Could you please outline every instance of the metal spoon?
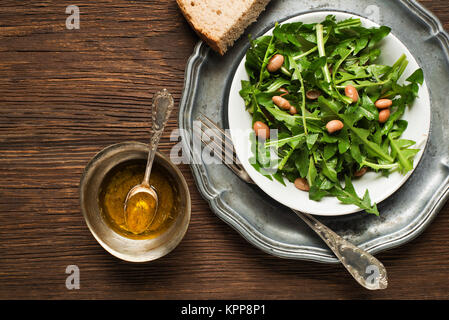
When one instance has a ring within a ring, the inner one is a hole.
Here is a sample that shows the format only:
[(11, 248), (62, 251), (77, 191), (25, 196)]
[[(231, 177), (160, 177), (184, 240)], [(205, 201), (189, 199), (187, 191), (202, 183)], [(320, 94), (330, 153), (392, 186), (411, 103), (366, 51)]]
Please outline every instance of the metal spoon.
[[(151, 186), (149, 181), (154, 158), (160, 138), (174, 106), (174, 100), (170, 93), (165, 89), (161, 90), (153, 96), (152, 113), (152, 120), (153, 134), (150, 141), (148, 157), (145, 174), (142, 183), (133, 187), (128, 193), (124, 203), (125, 221), (131, 232), (138, 234), (146, 230), (154, 220), (158, 206), (158, 196), (154, 188)], [(143, 204), (138, 209), (136, 214), (136, 210), (128, 209), (131, 202)], [(134, 228), (130, 222), (137, 222), (133, 219), (138, 219), (138, 228)], [(142, 216), (142, 211), (146, 211), (143, 215)]]

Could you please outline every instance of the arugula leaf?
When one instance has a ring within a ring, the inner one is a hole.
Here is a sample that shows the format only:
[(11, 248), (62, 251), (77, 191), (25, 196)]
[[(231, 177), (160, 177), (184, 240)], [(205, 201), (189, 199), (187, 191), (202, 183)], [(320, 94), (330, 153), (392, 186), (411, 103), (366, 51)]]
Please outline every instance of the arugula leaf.
[[(407, 57), (403, 53), (392, 66), (376, 63), (381, 54), (381, 42), (391, 31), (389, 27), (364, 28), (359, 18), (336, 21), (335, 16), (329, 15), (320, 23), (307, 24), (300, 22), (276, 25), (272, 35), (253, 39), (246, 55), (245, 67), (250, 81), (242, 81), (240, 93), (253, 122), (262, 121), (272, 129), (278, 129), (278, 135), (264, 142), (251, 137), (253, 155), (250, 160), (254, 168), (269, 179), (274, 179), (285, 185), (285, 179), (293, 183), (298, 177), (306, 178), (310, 186), (309, 198), (318, 201), (327, 196), (337, 197), (342, 203), (354, 204), (370, 213), (379, 214), (376, 204), (372, 204), (368, 191), (360, 198), (355, 190), (350, 179), (358, 169), (367, 167), (385, 176), (397, 169), (403, 174), (413, 169), (413, 159), (419, 150), (413, 148), (415, 142), (402, 137), (408, 123), (402, 119), (407, 107), (411, 107), (419, 92), (420, 85), (424, 84), (424, 75), (421, 69), (415, 71), (402, 83), (401, 78), (408, 65)], [(383, 98), (392, 99), (391, 115), (385, 123), (379, 123), (379, 112), (374, 102)], [(274, 54), (281, 54), (285, 57), (283, 66), (277, 72), (269, 73), (266, 67)], [(276, 95), (282, 95), (298, 112), (293, 114), (276, 106), (271, 99)], [(353, 85), (358, 91), (360, 99), (355, 103), (343, 93), (346, 85)], [(325, 125), (332, 120), (341, 120), (345, 126), (340, 131), (329, 134)], [(311, 90), (319, 92), (319, 98), (315, 99), (308, 95)], [(281, 93), (281, 88), (286, 89), (288, 94)], [(345, 187), (341, 185), (343, 179)]]
[(317, 172), (314, 161), (313, 157), (312, 155), (309, 159), (309, 163), (308, 170), (306, 178), (308, 180), (309, 186), (313, 186), (314, 184), (315, 179), (317, 175)]
[(305, 142), (306, 138), (305, 134), (301, 134), (294, 136), (277, 140), (271, 140), (265, 143), (265, 147), (271, 147), (275, 146), (278, 148), (280, 148), (287, 144), (289, 144), (292, 148), (296, 148), (299, 144)]
[(312, 148), (315, 144), (319, 136), (319, 134), (310, 134), (312, 135), (308, 135), (306, 139), (308, 149), (311, 150)]
[(343, 189), (340, 185), (336, 184), (333, 189), (329, 190), (331, 194), (339, 199), (342, 203), (347, 204), (354, 204), (365, 210), (367, 213), (371, 213), (379, 216), (379, 212), (376, 204), (371, 204), (370, 196), (367, 189), (364, 196), (362, 200), (357, 194), (352, 183), (351, 179), (347, 176), (345, 176), (345, 186)]
[(295, 159), (295, 166), (297, 169), (300, 175), (300, 177), (305, 177), (308, 175), (309, 165), (310, 161), (308, 153), (300, 151), (301, 152), (297, 152), (297, 155)]
[(265, 69), (270, 57), (274, 50), (273, 36), (264, 36), (257, 39), (251, 41), (251, 46), (248, 50), (246, 56), (245, 68), (251, 80), (259, 80), (260, 85), (260, 79), (263, 79), (264, 76), (269, 77), (269, 73)]
[(322, 170), (323, 174), (333, 182), (335, 183), (339, 183), (339, 181), (335, 167), (337, 163), (337, 159), (335, 157), (333, 160), (327, 161), (323, 161), (322, 164)]
[(422, 69), (418, 69), (410, 76), (406, 79), (406, 81), (414, 83), (418, 83), (418, 84), (422, 85), (424, 81), (424, 76), (423, 71)]
[(269, 93), (276, 92), (282, 87), (290, 84), (290, 81), (283, 78), (278, 78), (274, 81), (267, 87), (266, 92)]
[(276, 38), (285, 43), (290, 43), (301, 49), (305, 51), (309, 50), (316, 45), (316, 39), (310, 33), (310, 26), (304, 24), (300, 22), (291, 23), (280, 25), (276, 25), (273, 34)]
[(323, 157), (324, 155), (324, 160), (328, 160), (333, 157), (336, 153), (338, 148), (338, 145), (333, 143), (329, 144), (327, 144), (324, 146), (324, 150)]
[(405, 129), (403, 124), (402, 126), (397, 126), (395, 131), (394, 130), (388, 134), (388, 139), (390, 143), (391, 149), (391, 156), (395, 159), (397, 159), (401, 170), (403, 174), (404, 174), (413, 169), (413, 157), (421, 150), (417, 149), (410, 149), (411, 146), (415, 145), (415, 142), (410, 140), (404, 139), (399, 139)]

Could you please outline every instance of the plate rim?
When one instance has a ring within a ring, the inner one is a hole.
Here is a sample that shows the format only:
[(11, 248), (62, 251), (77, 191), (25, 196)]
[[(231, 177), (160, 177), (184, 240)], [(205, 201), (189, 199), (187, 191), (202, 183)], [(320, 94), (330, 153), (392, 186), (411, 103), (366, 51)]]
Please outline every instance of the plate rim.
[[(340, 263), (328, 250), (299, 246), (294, 246), (294, 251), (274, 246), (258, 235), (257, 231), (246, 232), (247, 227), (241, 221), (237, 221), (233, 215), (223, 207), (220, 195), (211, 185), (208, 176), (204, 172), (204, 166), (191, 162), (190, 166), (194, 180), (202, 197), (208, 202), (211, 209), (217, 216), (240, 234), (245, 239), (254, 246), (267, 253), (281, 258), (311, 261), (322, 263)], [(443, 184), (438, 188), (425, 208), (429, 208), (424, 215), (420, 217), (419, 222), (415, 220), (410, 224), (389, 235), (390, 240), (381, 242), (386, 235), (372, 239), (360, 245), (360, 247), (372, 254), (397, 247), (415, 239), (430, 224), (449, 197), (449, 175)], [(193, 157), (189, 143), (191, 139), (191, 131), (185, 129), (190, 127), (189, 123), (192, 123), (191, 115), (188, 111), (191, 106), (191, 99), (195, 96), (198, 79), (197, 75), (201, 69), (203, 63), (210, 49), (204, 42), (198, 41), (192, 54), (187, 61), (184, 79), (184, 86), (179, 105), (178, 121), (183, 148), (189, 152), (189, 157)], [(448, 62), (449, 60), (449, 35), (444, 29), (441, 23), (435, 15), (414, 0), (397, 0), (417, 17), (429, 28), (428, 32), (438, 40)], [(319, 10), (305, 10), (305, 13)], [(404, 228), (408, 228), (409, 232), (403, 232)], [(398, 237), (397, 233), (402, 233)]]

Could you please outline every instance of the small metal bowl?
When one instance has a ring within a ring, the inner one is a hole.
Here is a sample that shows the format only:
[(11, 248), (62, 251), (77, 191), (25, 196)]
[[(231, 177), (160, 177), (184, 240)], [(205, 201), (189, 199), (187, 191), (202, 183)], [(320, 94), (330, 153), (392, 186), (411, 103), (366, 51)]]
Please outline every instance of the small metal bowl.
[(163, 155), (157, 152), (154, 161), (166, 169), (171, 175), (177, 186), (180, 198), (180, 211), (176, 220), (163, 234), (151, 239), (138, 240), (127, 238), (115, 232), (102, 217), (98, 203), (99, 189), (108, 172), (118, 165), (131, 160), (146, 160), (149, 149), (148, 145), (137, 142), (124, 142), (107, 147), (94, 156), (86, 166), (80, 182), (80, 202), (82, 212), (88, 227), (95, 238), (106, 251), (123, 260), (133, 262), (145, 262), (157, 259), (167, 254), (177, 246), (185, 235), (189, 224), (191, 211), (191, 201), (188, 186), (180, 170)]

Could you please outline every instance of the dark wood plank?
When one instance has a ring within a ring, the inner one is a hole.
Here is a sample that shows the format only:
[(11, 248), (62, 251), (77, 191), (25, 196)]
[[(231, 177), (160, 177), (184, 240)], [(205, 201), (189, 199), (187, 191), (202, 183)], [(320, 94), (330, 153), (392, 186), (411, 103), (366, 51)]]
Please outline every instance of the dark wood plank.
[[(324, 265), (307, 262), (282, 260), (268, 255), (251, 246), (212, 213), (196, 189), (189, 167), (182, 164), (181, 169), (189, 184), (192, 197), (192, 220), (187, 235), (179, 247), (161, 260), (146, 264), (132, 264), (120, 261), (103, 250), (91, 235), (83, 220), (78, 203), (78, 185), (83, 168), (92, 156), (102, 148), (113, 143), (130, 140), (148, 141), (149, 101), (155, 90), (166, 87), (173, 93), (178, 104), (182, 90), (185, 65), (197, 38), (183, 18), (174, 1), (144, 1), (106, 0), (78, 2), (82, 15), (81, 30), (65, 30), (65, 1), (20, 1), (4, 0), (0, 6), (0, 155), (0, 298), (64, 298), (162, 299), (177, 298), (205, 299), (209, 298), (276, 299), (352, 299), (417, 298), (448, 299), (449, 244), (449, 205), (445, 206), (430, 227), (417, 239), (406, 245), (378, 255), (389, 270), (390, 288), (382, 292), (368, 292), (360, 288), (339, 265)], [(65, 288), (65, 267), (71, 264), (77, 264), (81, 271), (81, 289), (70, 291)], [(434, 11), (449, 30), (449, 8), (446, 0), (421, 0), (423, 4)], [(162, 139), (161, 150), (167, 155), (174, 142), (170, 141), (170, 132), (177, 127), (177, 115), (175, 111)]]

